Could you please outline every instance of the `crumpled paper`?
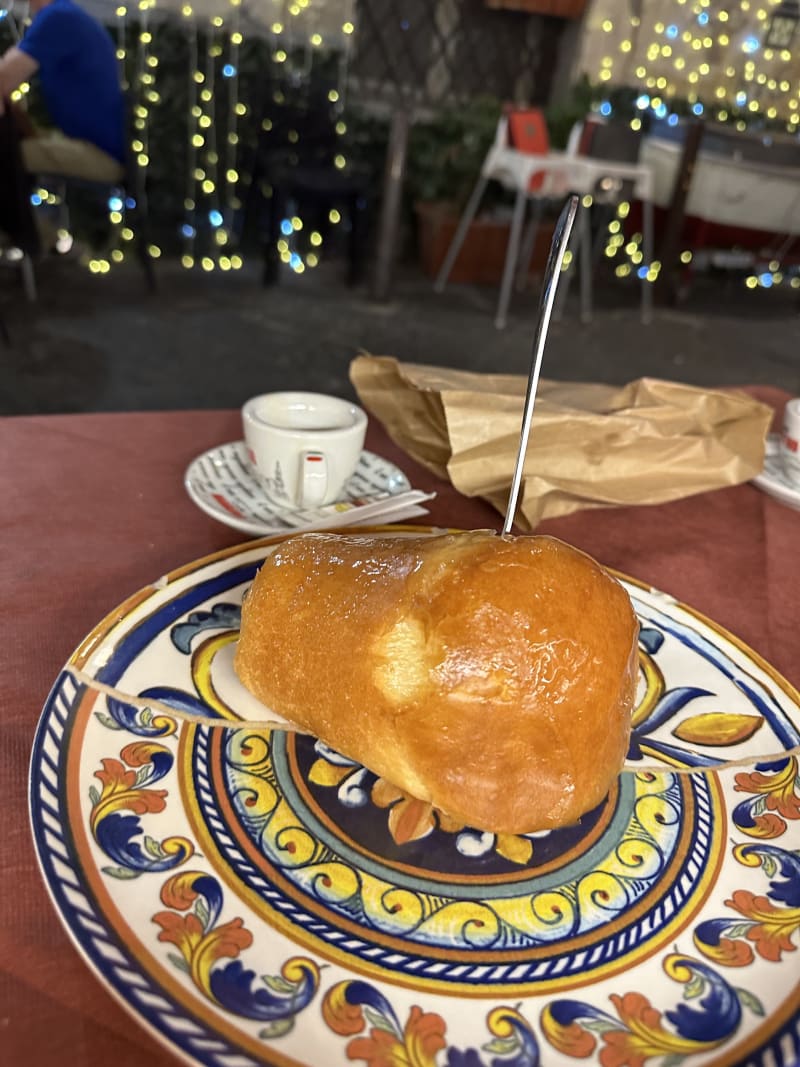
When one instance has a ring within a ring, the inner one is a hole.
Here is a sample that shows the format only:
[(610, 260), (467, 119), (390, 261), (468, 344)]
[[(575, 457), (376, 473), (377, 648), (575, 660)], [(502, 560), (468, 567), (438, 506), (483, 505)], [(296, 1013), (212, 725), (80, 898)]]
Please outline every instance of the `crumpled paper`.
[[(527, 453), (516, 523), (522, 529), (533, 529), (543, 520), (586, 508), (655, 504), (746, 481), (763, 469), (766, 438), (773, 415), (771, 408), (740, 392), (705, 388), (643, 377), (622, 387), (601, 384), (540, 381)], [(363, 406), (383, 423), (390, 437), (409, 455), (468, 496), (483, 496), (504, 515), (518, 450), (526, 377), (514, 375), (489, 375), (416, 364), (363, 354), (352, 361), (349, 375)]]

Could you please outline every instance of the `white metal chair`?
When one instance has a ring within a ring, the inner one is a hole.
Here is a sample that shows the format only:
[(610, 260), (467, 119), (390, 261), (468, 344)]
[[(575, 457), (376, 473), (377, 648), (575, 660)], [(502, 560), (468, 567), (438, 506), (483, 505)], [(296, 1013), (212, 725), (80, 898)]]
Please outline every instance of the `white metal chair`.
[[(489, 181), (494, 180), (516, 193), (511, 226), (495, 321), (496, 328), (505, 327), (515, 274), (519, 289), (523, 286), (536, 238), (543, 205), (547, 200), (561, 198), (569, 192), (595, 196), (604, 183), (619, 187), (624, 182), (634, 183), (634, 194), (643, 202), (643, 259), (648, 265), (651, 261), (653, 244), (653, 179), (651, 167), (637, 159), (606, 159), (608, 137), (584, 137), (585, 124), (578, 124), (573, 131), (565, 152), (551, 151), (542, 112), (533, 110), (507, 113), (500, 118), (494, 141), (483, 163), (479, 177), (462, 216), (435, 283), (436, 292), (443, 291), (471, 223), (477, 212)], [(589, 322), (592, 316), (592, 273), (591, 222), (588, 211), (582, 210), (574, 236), (573, 261), (580, 264), (580, 304), (582, 321)], [(652, 315), (652, 284), (642, 280), (642, 322), (649, 322)], [(559, 308), (563, 307), (572, 271), (569, 271), (559, 291)], [(533, 122), (535, 137), (520, 136), (518, 130), (527, 122)], [(523, 239), (524, 218), (528, 202), (532, 204), (531, 217)]]
[(516, 194), (495, 321), (497, 329), (505, 326), (515, 273), (518, 265), (526, 207), (531, 201), (536, 221), (545, 200), (565, 195), (569, 188), (570, 162), (564, 153), (550, 152), (544, 116), (538, 108), (525, 111), (509, 111), (499, 119), (495, 137), (482, 166), (479, 177), (463, 213), (435, 283), (436, 292), (443, 291), (472, 221), (477, 213), (489, 182), (496, 181)]

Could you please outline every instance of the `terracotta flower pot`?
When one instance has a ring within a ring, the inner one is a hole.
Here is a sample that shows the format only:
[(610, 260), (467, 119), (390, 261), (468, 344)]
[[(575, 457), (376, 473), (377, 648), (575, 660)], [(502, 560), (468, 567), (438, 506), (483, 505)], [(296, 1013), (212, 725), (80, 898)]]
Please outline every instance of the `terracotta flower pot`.
[[(478, 216), (471, 224), (448, 280), (455, 283), (497, 286), (501, 282), (510, 230), (509, 221), (488, 216)], [(432, 278), (437, 275), (455, 233), (460, 217), (449, 204), (420, 202), (415, 205), (420, 260), (424, 272)], [(528, 269), (529, 274), (541, 273), (545, 264), (553, 232), (553, 223), (542, 220), (537, 233), (537, 238)]]

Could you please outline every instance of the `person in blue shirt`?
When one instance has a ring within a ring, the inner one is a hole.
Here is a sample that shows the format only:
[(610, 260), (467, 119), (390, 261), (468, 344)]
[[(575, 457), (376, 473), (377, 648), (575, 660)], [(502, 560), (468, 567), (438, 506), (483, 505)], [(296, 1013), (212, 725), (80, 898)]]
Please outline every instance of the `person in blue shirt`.
[(46, 109), (56, 130), (40, 130), (28, 127), (22, 131), (21, 154), (24, 167), (30, 174), (45, 173), (113, 182), (122, 178), (125, 153), (125, 109), (114, 45), (107, 30), (72, 0), (30, 0), (31, 23), (19, 44), (10, 48), (0, 60), (0, 116), (9, 111), (9, 95), (24, 82), (38, 76)]

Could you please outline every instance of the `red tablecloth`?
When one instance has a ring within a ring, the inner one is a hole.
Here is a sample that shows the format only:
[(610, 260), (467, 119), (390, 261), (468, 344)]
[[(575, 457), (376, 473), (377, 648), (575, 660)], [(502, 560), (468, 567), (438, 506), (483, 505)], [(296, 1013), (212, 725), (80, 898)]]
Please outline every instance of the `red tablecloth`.
[[(0, 996), (0, 1060), (11, 1067), (141, 1067), (164, 1067), (177, 1063), (107, 993), (76, 952), (52, 908), (34, 858), (26, 805), (28, 762), (35, 727), (50, 686), (77, 644), (111, 608), (164, 572), (245, 538), (197, 511), (181, 487), (186, 465), (208, 447), (240, 437), (239, 413), (224, 411), (27, 417), (0, 420), (4, 549), (0, 558), (2, 647), (0, 759), (8, 803), (0, 844), (3, 884)], [(540, 530), (562, 537), (609, 565), (676, 596), (738, 635), (798, 687), (800, 675), (800, 514), (779, 504), (749, 484), (655, 507), (584, 512), (544, 524)], [(429, 522), (456, 527), (498, 526), (499, 516), (484, 502), (466, 499), (409, 460), (373, 424), (367, 445), (402, 466), (416, 487), (437, 489)], [(776, 390), (762, 388), (751, 391), (779, 409), (788, 397)]]

